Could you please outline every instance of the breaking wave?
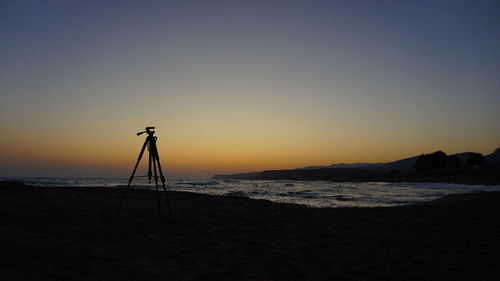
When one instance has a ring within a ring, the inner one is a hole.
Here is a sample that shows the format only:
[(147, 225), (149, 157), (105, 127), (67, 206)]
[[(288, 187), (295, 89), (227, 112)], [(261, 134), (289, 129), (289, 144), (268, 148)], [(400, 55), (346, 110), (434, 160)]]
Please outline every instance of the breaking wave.
[[(245, 180), (217, 182), (212, 180), (202, 181), (171, 180), (166, 183), (169, 190), (190, 192), (214, 195), (244, 197), (268, 200), (276, 202), (299, 204), (314, 207), (367, 207), (394, 206), (429, 201), (449, 194), (485, 191), (500, 191), (500, 186), (469, 185), (442, 183), (392, 183), (348, 182), (306, 181), (249, 181)], [(17, 181), (40, 187), (112, 187), (123, 188), (127, 186), (128, 179), (96, 178), (40, 178), (0, 178), (0, 181)], [(155, 190), (154, 184), (149, 184), (144, 178), (134, 180), (132, 188)]]

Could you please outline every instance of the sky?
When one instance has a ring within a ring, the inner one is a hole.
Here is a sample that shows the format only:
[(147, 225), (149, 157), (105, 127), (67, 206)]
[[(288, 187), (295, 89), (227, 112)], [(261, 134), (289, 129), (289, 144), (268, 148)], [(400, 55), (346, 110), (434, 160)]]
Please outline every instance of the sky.
[(347, 162), (385, 162), (440, 150), (450, 153), (473, 151), (488, 154), (500, 146), (500, 32), (499, 1), (463, 1), (86, 1), (6, 1), (0, 2), (0, 176), (129, 177), (145, 137), (134, 135), (148, 126), (155, 126), (161, 162), (168, 178), (203, 178), (216, 174), (291, 168)]

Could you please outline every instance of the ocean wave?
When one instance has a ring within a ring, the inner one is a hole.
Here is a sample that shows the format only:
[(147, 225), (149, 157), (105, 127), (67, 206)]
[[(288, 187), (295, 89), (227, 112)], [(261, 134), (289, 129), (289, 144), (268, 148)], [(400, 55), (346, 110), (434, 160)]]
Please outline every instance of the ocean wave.
[[(356, 183), (348, 182), (344, 183), (320, 181), (315, 182), (307, 181), (253, 181), (245, 180), (216, 182), (211, 180), (201, 181), (192, 181), (188, 180), (180, 181), (170, 180), (166, 186), (168, 190), (173, 190), (215, 195), (245, 197), (268, 200), (278, 202), (298, 204), (313, 207), (364, 207), (393, 206), (423, 202), (438, 198), (448, 194), (484, 191), (500, 191), (500, 186), (488, 186), (430, 183)], [(40, 177), (36, 178), (8, 177), (2, 177), (0, 181), (15, 181), (38, 187), (112, 187), (125, 188), (128, 183), (128, 179), (121, 178), (117, 179), (95, 178), (56, 178)], [(130, 188), (136, 189), (155, 190), (155, 185), (148, 183), (147, 179), (140, 178), (134, 181)]]

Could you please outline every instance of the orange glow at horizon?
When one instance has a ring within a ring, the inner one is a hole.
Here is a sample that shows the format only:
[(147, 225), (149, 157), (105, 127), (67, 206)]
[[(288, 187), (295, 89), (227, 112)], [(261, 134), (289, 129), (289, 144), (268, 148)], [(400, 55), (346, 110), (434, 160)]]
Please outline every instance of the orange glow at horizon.
[(296, 168), (313, 165), (329, 165), (333, 163), (386, 162), (440, 150), (450, 154), (468, 150), (488, 154), (500, 146), (500, 85), (498, 81), (498, 38), (494, 21), (496, 8), (492, 1), (468, 1), (460, 5), (445, 5), (431, 1), (424, 5), (399, 1), (379, 5), (331, 1), (298, 1), (288, 5), (272, 1), (223, 1), (215, 5), (209, 1), (153, 2), (124, 1), (119, 5), (114, 1), (6, 1), (1, 20), (4, 43), (0, 47), (0, 176), (48, 176), (129, 177), (144, 139), (134, 134), (148, 126), (156, 126), (159, 152), (168, 177), (207, 177), (213, 174)]
[[(368, 144), (361, 140), (330, 137), (332, 141), (319, 143), (315, 137), (291, 133), (280, 135), (270, 135), (270, 131), (261, 135), (253, 134), (249, 135), (237, 134), (224, 135), (221, 131), (213, 130), (208, 133), (197, 133), (187, 136), (176, 134), (169, 135), (170, 131), (164, 131), (158, 128), (156, 134), (158, 138), (158, 147), (163, 167), (168, 177), (207, 177), (214, 174), (247, 172), (277, 169), (290, 169), (313, 165), (329, 165), (333, 163), (378, 162), (392, 161), (441, 149), (448, 153), (463, 152), (458, 148), (436, 148), (421, 146), (415, 143), (399, 144), (399, 149), (395, 150), (398, 141), (390, 142), (384, 139)], [(97, 176), (106, 176), (110, 170), (112, 176), (127, 177), (134, 165), (145, 137), (136, 137), (131, 130), (121, 131), (110, 129), (111, 135), (66, 133), (62, 135), (50, 134), (39, 137), (27, 133), (9, 136), (3, 140), (2, 146), (6, 149), (2, 156), (2, 161), (17, 165), (30, 164), (35, 167), (41, 166), (58, 167), (62, 170), (71, 168), (75, 176), (79, 174), (79, 169), (94, 171)], [(491, 142), (491, 148), (477, 150), (485, 154), (491, 153), (495, 147), (495, 143)], [(141, 163), (140, 169), (144, 169), (148, 163), (146, 154)], [(93, 173), (82, 173), (87, 176)]]

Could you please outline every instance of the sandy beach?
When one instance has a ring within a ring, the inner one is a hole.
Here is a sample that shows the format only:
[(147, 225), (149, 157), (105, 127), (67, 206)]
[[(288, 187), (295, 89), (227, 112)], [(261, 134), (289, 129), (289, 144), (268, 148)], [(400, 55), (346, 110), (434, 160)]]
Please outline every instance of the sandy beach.
[(500, 193), (496, 192), (454, 195), (423, 204), (385, 208), (352, 208), (320, 209), (235, 197), (221, 197), (179, 192), (168, 192), (174, 213), (174, 221), (158, 215), (155, 192), (131, 189), (119, 217), (115, 216), (123, 190), (108, 188), (38, 188), (15, 183), (0, 183), (0, 280), (442, 280), (492, 280), (500, 274), (499, 262), (500, 258)]

